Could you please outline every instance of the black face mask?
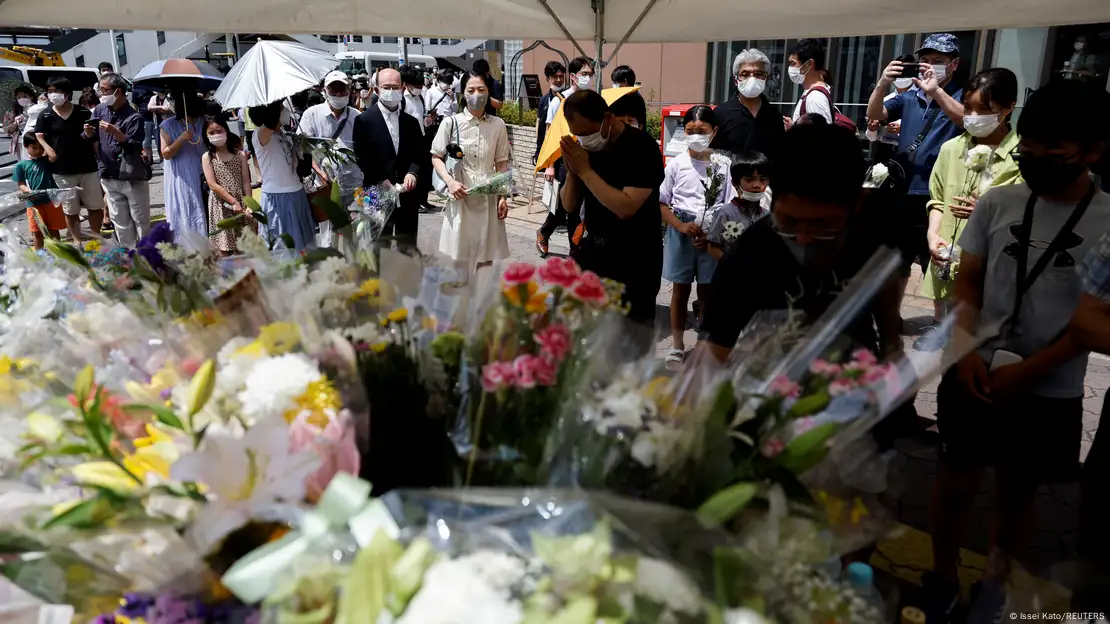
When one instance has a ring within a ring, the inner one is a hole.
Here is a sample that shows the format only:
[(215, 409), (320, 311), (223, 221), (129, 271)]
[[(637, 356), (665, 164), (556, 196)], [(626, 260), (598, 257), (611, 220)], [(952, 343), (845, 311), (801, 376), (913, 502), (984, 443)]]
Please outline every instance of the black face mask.
[(1052, 195), (1076, 180), (1086, 169), (1086, 165), (1082, 162), (1076, 163), (1063, 162), (1059, 160), (1041, 157), (1023, 156), (1018, 163), (1022, 176), (1032, 192), (1038, 195)]

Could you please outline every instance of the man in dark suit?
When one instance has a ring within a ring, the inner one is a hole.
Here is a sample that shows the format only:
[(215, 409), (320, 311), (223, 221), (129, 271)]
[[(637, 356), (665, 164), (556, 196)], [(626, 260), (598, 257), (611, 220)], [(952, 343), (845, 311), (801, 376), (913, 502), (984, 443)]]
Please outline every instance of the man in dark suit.
[(412, 190), (416, 187), (429, 155), (418, 120), (402, 111), (403, 87), (400, 73), (393, 69), (382, 69), (379, 73), (375, 90), (379, 100), (355, 119), (353, 132), (354, 152), (364, 177), (363, 186), (371, 186), (388, 181), (400, 187), (400, 205), (394, 210), (382, 233), (410, 239), (415, 245), (417, 235), (419, 198)]

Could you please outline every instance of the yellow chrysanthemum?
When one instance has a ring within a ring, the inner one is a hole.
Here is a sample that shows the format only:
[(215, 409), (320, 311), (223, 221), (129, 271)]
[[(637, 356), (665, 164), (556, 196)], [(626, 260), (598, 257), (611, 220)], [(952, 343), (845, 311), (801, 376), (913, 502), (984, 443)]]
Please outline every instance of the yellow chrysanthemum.
[(406, 321), (408, 317), (408, 310), (405, 308), (398, 308), (389, 313), (388, 318), (389, 321), (395, 323), (400, 323)]
[(237, 350), (234, 354), (259, 357), (264, 355), (275, 356), (281, 355), (289, 352), (296, 348), (300, 343), (301, 338), (298, 326), (289, 322), (276, 322), (262, 328), (258, 338)]
[(18, 361), (14, 361), (7, 356), (3, 356), (0, 360), (0, 404), (9, 405), (17, 404), (23, 392), (27, 391), (30, 387), (29, 382), (13, 375), (13, 372), (19, 369)]
[(504, 288), (503, 293), (507, 301), (514, 306), (519, 307), (523, 306), (524, 310), (530, 314), (541, 314), (547, 312), (547, 293), (540, 292), (538, 284), (534, 282), (528, 282), (523, 288), (523, 293), (524, 297), (522, 302), (522, 287), (516, 286)]
[(384, 341), (380, 341), (371, 345), (371, 350), (376, 353), (383, 353), (388, 345), (388, 342)]
[(325, 378), (320, 378), (310, 383), (304, 394), (295, 400), (296, 406), (287, 411), (284, 416), (287, 422), (292, 422), (298, 415), (307, 411), (310, 415), (306, 418), (306, 422), (322, 429), (327, 426), (330, 419), (328, 411), (337, 412), (342, 406), (339, 395), (331, 381)]
[(96, 240), (89, 240), (84, 243), (83, 247), (84, 251), (89, 252), (99, 252), (101, 248), (101, 243)]
[(376, 303), (380, 301), (381, 290), (379, 280), (371, 278), (363, 282), (355, 293), (351, 297), (352, 302), (360, 299), (365, 298), (371, 303)]

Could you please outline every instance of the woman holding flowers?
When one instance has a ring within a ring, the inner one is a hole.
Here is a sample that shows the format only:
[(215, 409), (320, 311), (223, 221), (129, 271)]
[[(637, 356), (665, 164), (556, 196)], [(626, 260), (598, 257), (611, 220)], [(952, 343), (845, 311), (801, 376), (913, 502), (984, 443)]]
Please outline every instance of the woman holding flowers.
[[(504, 220), (508, 213), (507, 195), (498, 194), (480, 195), (469, 194), (472, 188), (509, 169), (510, 152), (506, 127), (499, 117), (486, 115), (485, 110), (490, 96), (484, 77), (471, 71), (465, 78), (463, 85), (466, 109), (442, 121), (431, 148), (433, 168), (438, 176), (446, 182), (449, 198), (446, 205), (439, 246), (440, 252), (472, 269), (510, 256)], [(458, 155), (448, 153), (448, 146), (461, 148), (462, 156), (449, 170), (447, 160)]]
[(928, 241), (932, 261), (926, 273), (924, 295), (934, 300), (934, 325), (915, 341), (914, 348), (921, 351), (934, 351), (943, 348), (948, 338), (936, 326), (944, 316), (952, 293), (959, 261), (958, 239), (975, 207), (978, 197), (993, 187), (1021, 182), (1020, 170), (1011, 155), (1020, 139), (1011, 127), (1010, 120), (1016, 103), (1018, 86), (1016, 75), (1006, 68), (986, 69), (971, 78), (963, 96), (965, 133), (944, 143), (932, 171), (930, 186)]
[(706, 233), (712, 220), (711, 208), (729, 202), (735, 194), (732, 184), (729, 159), (714, 154), (709, 146), (716, 134), (717, 120), (712, 107), (699, 105), (688, 110), (683, 119), (686, 138), (687, 150), (669, 161), (660, 190), (660, 206), (663, 220), (667, 225), (664, 246), (663, 279), (673, 283), (670, 312), (673, 343), (665, 361), (670, 368), (678, 367), (685, 359), (684, 333), (686, 329), (687, 309), (692, 286), (696, 280), (699, 302), (707, 301), (717, 261), (708, 253)]

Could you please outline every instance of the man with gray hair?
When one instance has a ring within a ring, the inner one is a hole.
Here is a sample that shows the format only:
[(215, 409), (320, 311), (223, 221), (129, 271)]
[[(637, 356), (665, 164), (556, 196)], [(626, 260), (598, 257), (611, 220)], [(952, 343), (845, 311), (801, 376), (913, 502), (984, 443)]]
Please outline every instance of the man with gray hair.
[[(141, 159), (145, 131), (143, 119), (136, 109), (128, 102), (126, 94), (128, 83), (120, 74), (108, 73), (102, 76), (99, 85), (100, 102), (83, 130), (85, 138), (95, 143), (101, 184), (106, 194), (109, 212), (117, 240), (123, 246), (134, 247), (138, 240), (148, 232), (150, 227), (150, 198), (149, 187), (150, 171)], [(141, 168), (130, 166), (121, 172), (121, 161), (127, 155), (130, 165), (144, 164)]]
[(715, 111), (718, 121), (718, 131), (710, 147), (738, 154), (756, 151), (774, 159), (785, 134), (785, 128), (781, 114), (770, 102), (764, 93), (767, 81), (772, 70), (770, 59), (758, 49), (752, 48), (741, 51), (734, 60), (731, 75), (738, 94), (716, 107)]

